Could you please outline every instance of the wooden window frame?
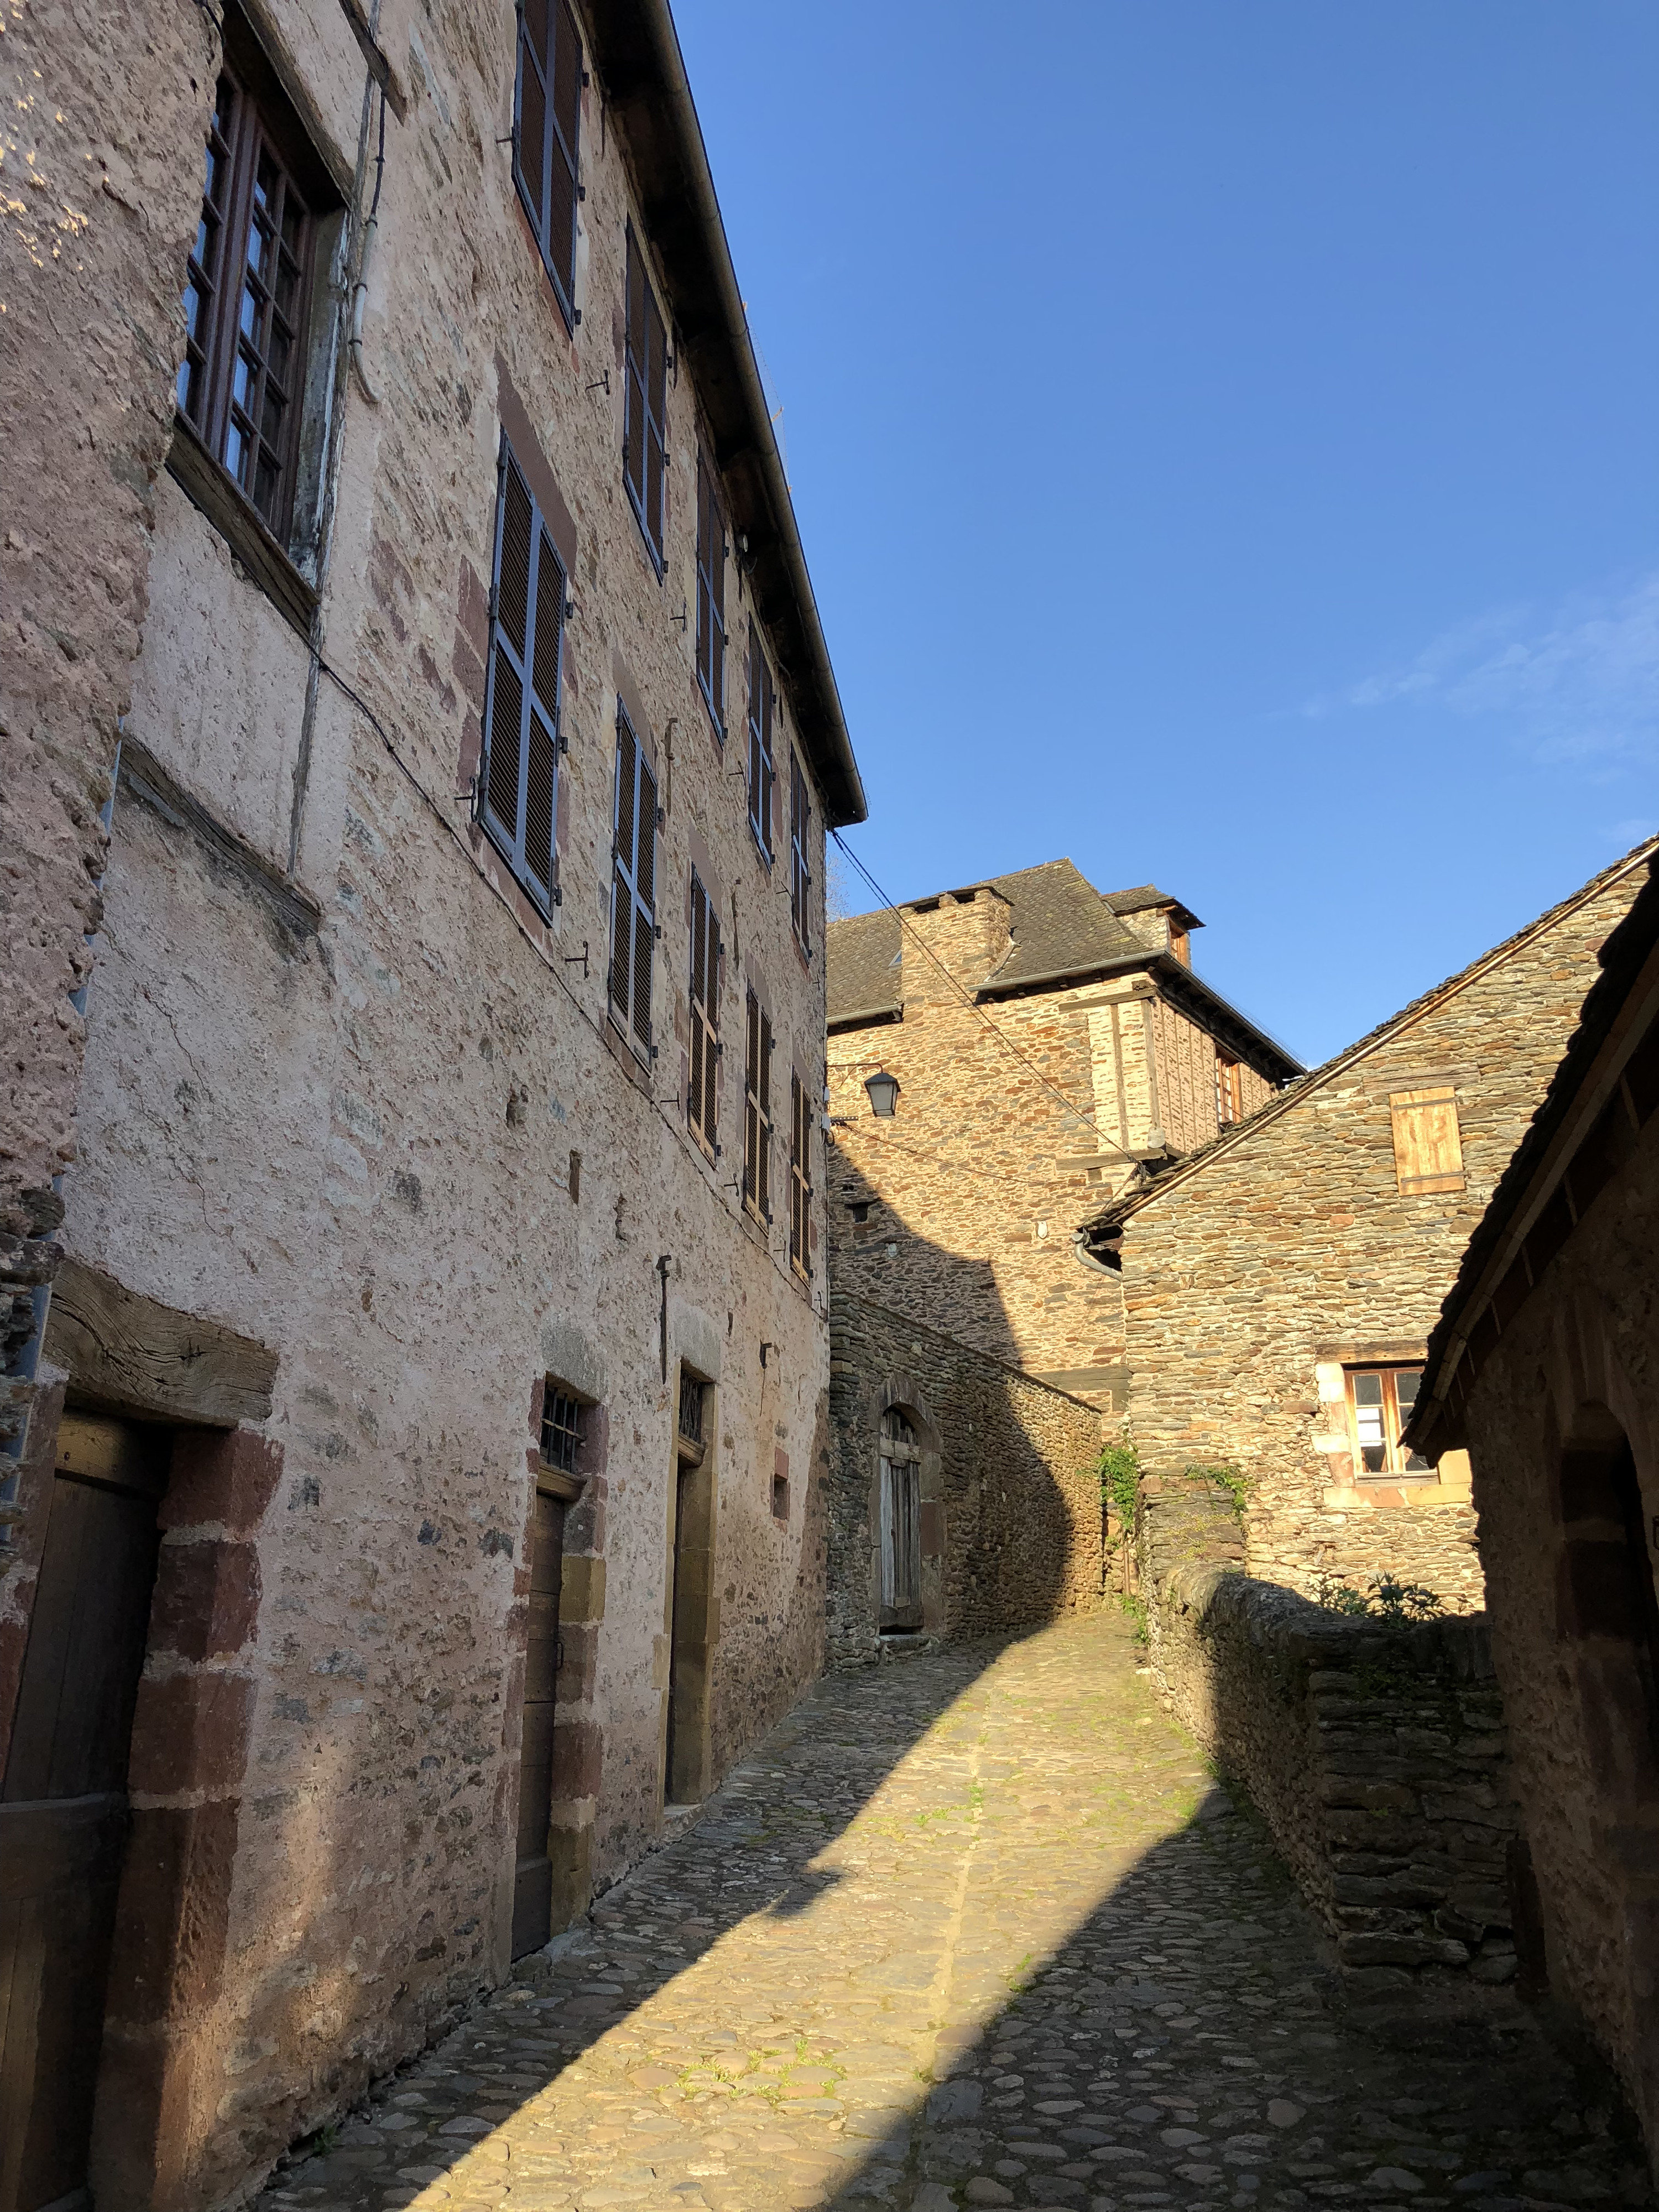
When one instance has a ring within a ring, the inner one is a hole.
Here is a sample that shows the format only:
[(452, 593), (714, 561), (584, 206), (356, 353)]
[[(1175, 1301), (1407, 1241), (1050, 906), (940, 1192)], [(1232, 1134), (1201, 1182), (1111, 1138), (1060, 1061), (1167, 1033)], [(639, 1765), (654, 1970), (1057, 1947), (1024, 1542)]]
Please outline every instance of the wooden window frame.
[[(550, 529), (504, 433), (499, 453), (492, 559), (485, 705), (475, 805), (478, 819), (517, 880), (544, 917), (561, 903), (557, 856), (562, 645), (568, 581)], [(518, 516), (522, 514), (524, 537), (522, 608), (517, 575)], [(513, 571), (504, 575), (504, 562), (512, 558)]]
[(810, 959), (812, 949), (811, 909), (811, 871), (810, 844), (811, 813), (811, 786), (794, 746), (790, 747), (791, 779), (791, 921), (795, 939), (803, 955)]
[(623, 703), (617, 701), (617, 750), (614, 787), (611, 949), (607, 985), (611, 1018), (627, 1036), (636, 1055), (647, 1061), (655, 1058), (651, 1015), (656, 925), (655, 878), (658, 807), (656, 777)]
[(1425, 1195), (1461, 1192), (1467, 1187), (1455, 1085), (1435, 1084), (1389, 1093), (1397, 1188), (1402, 1195)]
[(690, 1042), (687, 1103), (688, 1121), (701, 1146), (712, 1159), (719, 1159), (718, 1122), (719, 1077), (721, 1050), (719, 1029), (723, 950), (718, 919), (714, 904), (695, 866), (690, 871), (690, 935), (688, 984)]
[(775, 755), (776, 689), (758, 630), (751, 624), (749, 651), (747, 721), (748, 756), (746, 770), (749, 822), (755, 840), (769, 868), (775, 863)]
[[(1400, 1443), (1401, 1432), (1409, 1414), (1401, 1416), (1397, 1378), (1407, 1374), (1420, 1379), (1425, 1369), (1420, 1362), (1382, 1363), (1370, 1362), (1344, 1367), (1346, 1405), (1355, 1482), (1412, 1483), (1437, 1481), (1437, 1470), (1418, 1454), (1406, 1451)], [(1361, 1416), (1364, 1411), (1358, 1398), (1357, 1383), (1361, 1376), (1381, 1378), (1379, 1412), (1381, 1444), (1373, 1443), (1364, 1436)], [(1364, 1463), (1366, 1449), (1382, 1450), (1383, 1466), (1373, 1469)], [(1409, 1462), (1415, 1459), (1422, 1463), (1414, 1468)]]
[(705, 452), (700, 450), (698, 459), (698, 501), (696, 568), (697, 601), (696, 665), (699, 684), (721, 746), (726, 741), (726, 658), (728, 638), (725, 618), (725, 574), (727, 555), (725, 516), (714, 471)]
[(1244, 1118), (1243, 1094), (1243, 1063), (1217, 1050), (1216, 1087), (1218, 1129), (1231, 1127)]
[(757, 1221), (769, 1225), (772, 1217), (770, 1201), (770, 1155), (774, 1133), (770, 1102), (770, 1062), (775, 1042), (769, 1016), (751, 988), (746, 998), (744, 1155), (742, 1195), (744, 1206)]
[[(574, 303), (578, 206), (585, 193), (580, 181), (580, 94), (586, 78), (579, 27), (567, 0), (519, 0), (513, 129), (513, 177), (566, 327), (572, 334), (581, 316)], [(532, 178), (527, 157), (533, 158), (537, 173)]]
[(667, 461), (666, 426), (667, 355), (666, 326), (658, 304), (645, 253), (630, 220), (626, 233), (623, 469), (625, 487), (659, 582), (665, 574), (665, 512)]
[(810, 1258), (811, 1210), (813, 1190), (811, 1173), (811, 1094), (797, 1071), (792, 1067), (791, 1079), (789, 1258), (792, 1267), (803, 1280), (811, 1280), (813, 1272)]

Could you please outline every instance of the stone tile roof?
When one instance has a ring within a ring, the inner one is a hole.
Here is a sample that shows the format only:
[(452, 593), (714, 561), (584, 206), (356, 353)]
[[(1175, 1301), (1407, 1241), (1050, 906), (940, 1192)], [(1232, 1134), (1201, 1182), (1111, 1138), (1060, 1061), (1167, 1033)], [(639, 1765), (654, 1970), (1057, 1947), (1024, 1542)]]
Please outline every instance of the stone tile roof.
[[(969, 988), (1001, 990), (1049, 976), (1144, 963), (1152, 957), (1147, 946), (1127, 929), (1068, 858), (960, 888), (995, 890), (1011, 906), (1012, 950), (994, 971), (981, 978), (960, 978)], [(898, 1012), (901, 1002), (901, 921), (890, 909), (830, 924), (827, 939), (829, 1018), (831, 1024), (858, 1015)], [(908, 902), (909, 908), (928, 902)]]
[(1626, 872), (1659, 854), (1659, 837), (1647, 839), (1521, 930), (1412, 1002), (1355, 1042), (1269, 1100), (1251, 1116), (1223, 1130), (1214, 1139), (1141, 1182), (1131, 1185), (1102, 1212), (1084, 1223), (1079, 1236), (1088, 1237), (1118, 1228), (1133, 1215), (1200, 1172), (1216, 1157), (1251, 1141), (1257, 1133), (1439, 1002), (1552, 927)]
[(1204, 926), (1182, 901), (1163, 892), (1155, 885), (1149, 884), (1127, 890), (1100, 894), (1103, 902), (1115, 915), (1123, 916), (1155, 908), (1168, 908), (1180, 917), (1182, 925), (1189, 929)]

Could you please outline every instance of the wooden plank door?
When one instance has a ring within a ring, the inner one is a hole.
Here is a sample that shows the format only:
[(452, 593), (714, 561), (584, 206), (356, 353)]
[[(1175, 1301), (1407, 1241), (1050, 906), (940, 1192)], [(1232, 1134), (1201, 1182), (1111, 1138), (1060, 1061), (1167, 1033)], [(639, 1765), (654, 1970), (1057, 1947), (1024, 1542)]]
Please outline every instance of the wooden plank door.
[(144, 1653), (158, 1544), (155, 1505), (165, 1482), (169, 1437), (164, 1431), (65, 1413), (11, 1743), (0, 1789), (0, 2212), (64, 2212), (88, 2203), (86, 2170), (117, 1890), (127, 1825), (126, 1778), (133, 1710)]
[(881, 1559), (882, 1581), (880, 1627), (910, 1630), (922, 1626), (921, 1585), (920, 1469), (915, 1460), (890, 1458), (884, 1454), (881, 1459)]
[(562, 1653), (558, 1625), (566, 1501), (539, 1486), (536, 1493), (531, 1538), (531, 1572), (512, 1943), (514, 1960), (544, 1946), (550, 1936), (551, 1875), (549, 1845), (552, 1799), (556, 1687)]

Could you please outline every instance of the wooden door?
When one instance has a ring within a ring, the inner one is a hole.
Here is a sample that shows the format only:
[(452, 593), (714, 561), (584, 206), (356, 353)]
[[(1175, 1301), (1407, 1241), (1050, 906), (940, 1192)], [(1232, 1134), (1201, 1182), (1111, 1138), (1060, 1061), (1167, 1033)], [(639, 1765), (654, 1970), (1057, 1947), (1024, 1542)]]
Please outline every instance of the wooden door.
[(86, 2167), (118, 1884), (127, 1824), (126, 1777), (133, 1710), (144, 1653), (158, 1544), (155, 1505), (165, 1482), (169, 1437), (164, 1431), (65, 1413), (12, 1738), (0, 1792), (0, 2212), (65, 2212), (87, 2204)]
[(902, 1413), (891, 1409), (882, 1416), (879, 1512), (881, 1584), (879, 1627), (884, 1630), (909, 1630), (921, 1627), (920, 1458), (912, 1427)]
[(515, 1960), (545, 1945), (551, 1933), (551, 1869), (549, 1850), (552, 1794), (556, 1678), (562, 1656), (558, 1626), (566, 1500), (539, 1486), (536, 1493), (531, 1544), (531, 1573), (512, 1944)]

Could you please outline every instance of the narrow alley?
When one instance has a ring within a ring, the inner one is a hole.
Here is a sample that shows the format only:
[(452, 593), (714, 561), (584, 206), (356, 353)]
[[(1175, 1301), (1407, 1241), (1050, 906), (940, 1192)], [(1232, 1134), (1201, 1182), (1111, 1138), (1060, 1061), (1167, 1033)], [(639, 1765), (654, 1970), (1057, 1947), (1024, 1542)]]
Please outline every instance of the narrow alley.
[(650, 1859), (520, 1980), (482, 2004), (307, 2156), (289, 2160), (258, 2202), (260, 2209), (483, 2207), (887, 2207), (933, 2212), (977, 2205), (1285, 2208), (1343, 2203), (1490, 2212), (1650, 2201), (1642, 2149), (1598, 2063), (1567, 2054), (1506, 1991), (1465, 1990), (1460, 2011), (1404, 2016), (1343, 2005), (1327, 1953), (1251, 1814), (1237, 1810), (1163, 1711), (1124, 1624), (1102, 1617), (822, 1680), (729, 1779), (694, 1828)]

